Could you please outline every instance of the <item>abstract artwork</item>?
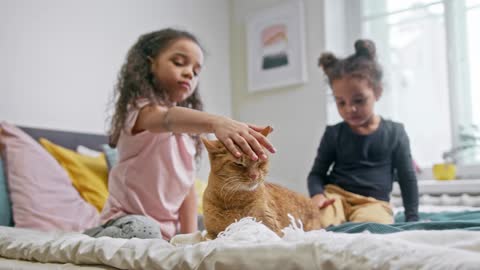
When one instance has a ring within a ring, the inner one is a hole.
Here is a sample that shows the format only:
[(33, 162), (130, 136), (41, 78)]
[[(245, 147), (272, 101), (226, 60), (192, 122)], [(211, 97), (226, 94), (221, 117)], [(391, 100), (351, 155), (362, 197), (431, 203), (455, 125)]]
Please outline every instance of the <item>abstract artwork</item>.
[(260, 11), (250, 15), (247, 19), (247, 33), (248, 87), (249, 91), (258, 91), (304, 83), (307, 79), (305, 60), (305, 38), (303, 8), (303, 2), (300, 0), (291, 0), (271, 8)]
[(265, 70), (272, 69), (288, 65), (288, 49), (287, 28), (285, 24), (279, 24), (270, 26), (264, 29), (261, 34), (262, 38), (262, 69)]

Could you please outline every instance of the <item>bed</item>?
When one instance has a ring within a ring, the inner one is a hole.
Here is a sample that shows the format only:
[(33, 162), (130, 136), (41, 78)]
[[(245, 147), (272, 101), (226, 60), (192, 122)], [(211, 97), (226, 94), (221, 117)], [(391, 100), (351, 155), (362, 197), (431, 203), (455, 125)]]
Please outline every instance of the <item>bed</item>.
[[(421, 206), (423, 221), (412, 224), (401, 223), (402, 208), (396, 208), (398, 223), (391, 226), (380, 226), (376, 224), (348, 224), (305, 233), (297, 221), (293, 220), (290, 226), (284, 229), (284, 235), (282, 239), (260, 223), (251, 218), (245, 218), (231, 225), (218, 239), (207, 241), (203, 239), (204, 232), (175, 236), (170, 242), (160, 239), (132, 239), (92, 238), (78, 232), (68, 232), (64, 230), (52, 230), (47, 232), (35, 229), (0, 226), (0, 269), (419, 269), (477, 269), (480, 264), (480, 211), (478, 207), (456, 206)], [(101, 151), (101, 145), (106, 143), (106, 136), (99, 135), (22, 127), (20, 128), (35, 139), (45, 137), (71, 150), (80, 145)]]
[(181, 235), (174, 237), (170, 243), (163, 240), (93, 238), (77, 233), (42, 233), (32, 230), (13, 228), (0, 228), (0, 269), (7, 269), (51, 269), (55, 267), (63, 269), (236, 269), (467, 269), (477, 269), (480, 264), (480, 232), (464, 230), (434, 230), (428, 231), (418, 230), (384, 234), (376, 234), (366, 231), (354, 234), (319, 230), (306, 233), (293, 225), (285, 229), (285, 236), (280, 238), (261, 224), (251, 219), (244, 219), (232, 224), (222, 236), (216, 240), (199, 242), (199, 233), (190, 235)]

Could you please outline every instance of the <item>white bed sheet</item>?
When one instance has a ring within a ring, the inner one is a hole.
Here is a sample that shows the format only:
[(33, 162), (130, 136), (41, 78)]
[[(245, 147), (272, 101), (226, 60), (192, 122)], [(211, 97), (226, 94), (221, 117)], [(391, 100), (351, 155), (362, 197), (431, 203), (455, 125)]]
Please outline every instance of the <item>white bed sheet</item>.
[(76, 265), (69, 263), (62, 264), (56, 263), (45, 263), (33, 262), (11, 259), (0, 258), (0, 269), (3, 270), (105, 270), (116, 269), (111, 267), (105, 266), (96, 266), (80, 265)]
[[(131, 239), (93, 238), (77, 233), (48, 233), (16, 228), (0, 227), (0, 257), (12, 260), (25, 260), (33, 262), (84, 265), (99, 265), (122, 269), (313, 269), (477, 269), (480, 264), (480, 232), (456, 230), (440, 231), (410, 231), (384, 235), (365, 233), (355, 234), (333, 233), (322, 230), (307, 232), (292, 227), (285, 229), (285, 236), (281, 239), (263, 225), (250, 219), (244, 219), (232, 225), (221, 238), (211, 241), (198, 242), (199, 234), (185, 235), (174, 238), (172, 243), (157, 239)], [(10, 263), (7, 259), (0, 263)], [(61, 269), (76, 269), (74, 268), (57, 268)]]

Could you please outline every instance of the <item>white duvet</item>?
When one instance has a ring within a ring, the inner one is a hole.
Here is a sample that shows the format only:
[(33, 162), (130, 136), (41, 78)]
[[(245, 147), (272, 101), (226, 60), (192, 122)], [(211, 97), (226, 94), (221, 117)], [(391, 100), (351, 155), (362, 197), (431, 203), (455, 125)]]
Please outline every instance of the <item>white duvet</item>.
[(284, 230), (285, 236), (280, 238), (263, 225), (251, 219), (244, 219), (231, 225), (227, 231), (215, 240), (199, 242), (201, 234), (182, 235), (175, 237), (170, 243), (163, 240), (93, 238), (77, 233), (48, 233), (16, 228), (0, 227), (0, 257), (47, 263), (65, 263), (81, 265), (102, 265), (122, 269), (303, 269), (480, 269), (480, 232), (454, 230), (442, 231), (410, 231), (384, 235), (367, 233), (349, 234), (327, 232), (323, 230), (306, 232), (292, 225)]

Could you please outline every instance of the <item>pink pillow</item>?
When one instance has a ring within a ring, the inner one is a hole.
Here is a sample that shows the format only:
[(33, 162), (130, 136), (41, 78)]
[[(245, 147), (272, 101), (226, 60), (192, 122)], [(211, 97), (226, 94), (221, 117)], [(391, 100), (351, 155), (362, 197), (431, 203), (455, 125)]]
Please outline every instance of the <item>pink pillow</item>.
[(79, 231), (99, 225), (99, 214), (94, 207), (83, 200), (73, 185), (67, 174), (54, 158), (32, 138), (20, 129), (3, 121), (0, 125), (0, 145), (4, 146), (3, 155), (6, 166), (6, 172), (13, 212), (15, 227), (39, 229), (45, 231), (57, 230), (70, 231)]

